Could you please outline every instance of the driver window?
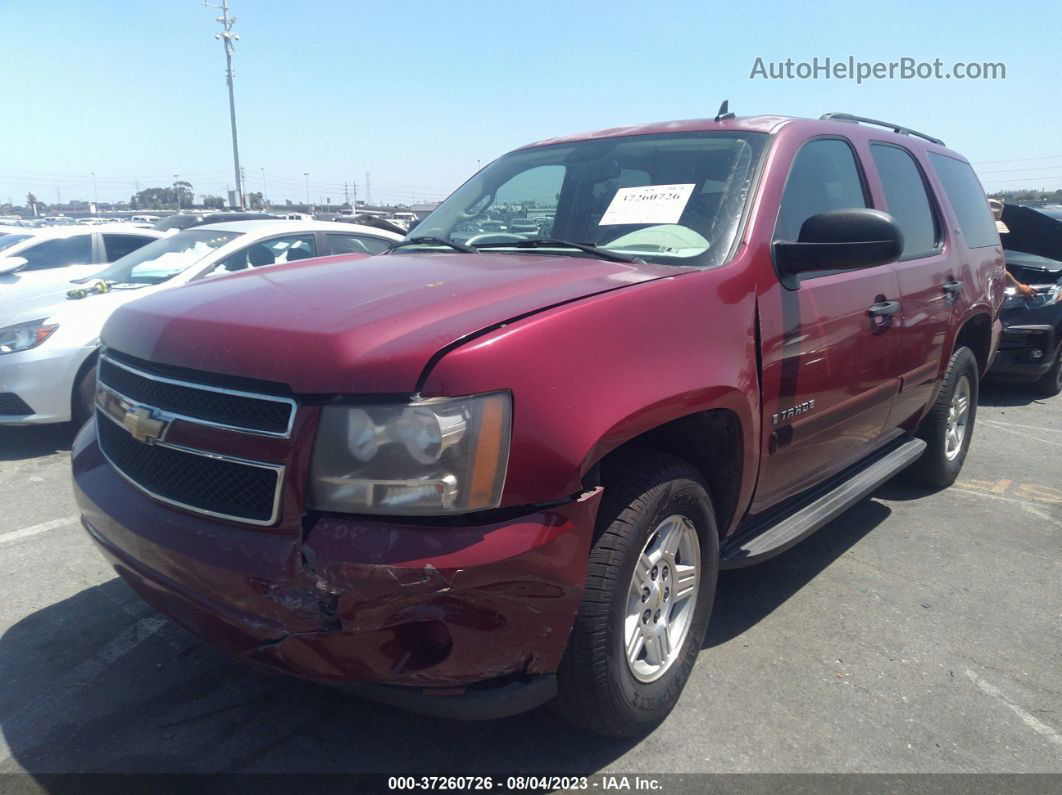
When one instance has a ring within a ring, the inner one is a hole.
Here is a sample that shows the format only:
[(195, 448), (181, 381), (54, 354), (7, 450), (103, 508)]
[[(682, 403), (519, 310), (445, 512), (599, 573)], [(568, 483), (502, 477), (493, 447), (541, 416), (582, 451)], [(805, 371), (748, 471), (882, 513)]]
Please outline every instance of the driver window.
[(839, 139), (817, 139), (805, 144), (798, 153), (789, 174), (781, 202), (774, 236), (774, 240), (797, 241), (802, 225), (809, 217), (832, 210), (869, 207), (853, 149), (847, 142)]

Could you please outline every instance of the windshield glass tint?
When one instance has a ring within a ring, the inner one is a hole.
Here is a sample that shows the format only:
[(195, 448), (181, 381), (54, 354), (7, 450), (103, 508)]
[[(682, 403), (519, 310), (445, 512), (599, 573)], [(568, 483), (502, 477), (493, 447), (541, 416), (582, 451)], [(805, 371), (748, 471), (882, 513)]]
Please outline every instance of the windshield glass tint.
[(31, 235), (11, 234), (0, 235), (0, 251), (8, 248), (24, 240), (28, 239)]
[(497, 160), (467, 182), (416, 227), (415, 236), (432, 236), (474, 246), (538, 239), (555, 239), (587, 244), (661, 264), (719, 265), (729, 252), (767, 136), (762, 133), (701, 132), (682, 134), (659, 134), (609, 138), (516, 151)]
[(237, 238), (241, 233), (209, 230), (192, 229), (180, 232), (172, 236), (156, 240), (124, 257), (120, 258), (105, 270), (92, 277), (124, 284), (158, 284), (175, 276), (214, 250)]

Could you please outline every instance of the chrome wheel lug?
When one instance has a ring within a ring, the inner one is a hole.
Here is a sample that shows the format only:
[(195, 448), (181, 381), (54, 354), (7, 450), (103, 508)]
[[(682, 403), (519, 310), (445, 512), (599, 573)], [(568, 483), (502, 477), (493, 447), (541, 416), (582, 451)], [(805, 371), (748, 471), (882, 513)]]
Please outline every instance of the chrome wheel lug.
[(653, 618), (654, 623), (658, 623), (660, 619), (661, 614), (661, 610), (657, 610), (654, 615)]
[(650, 597), (651, 593), (649, 587), (643, 587), (642, 596), (642, 602), (647, 602)]
[(642, 619), (643, 623), (648, 623), (651, 617), (651, 611), (647, 610), (643, 613)]
[(654, 565), (650, 572), (650, 576), (653, 581), (657, 579), (659, 572), (658, 567)]

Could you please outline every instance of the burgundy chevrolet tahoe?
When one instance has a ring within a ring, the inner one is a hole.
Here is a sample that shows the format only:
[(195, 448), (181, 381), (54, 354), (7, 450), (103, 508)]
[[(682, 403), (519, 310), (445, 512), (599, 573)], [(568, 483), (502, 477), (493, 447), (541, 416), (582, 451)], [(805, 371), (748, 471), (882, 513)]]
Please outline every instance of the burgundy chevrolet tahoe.
[(719, 570), (761, 562), (795, 544), (904, 468), (921, 483), (938, 488), (954, 482), (972, 438), (979, 382), (995, 351), (1004, 286), (1003, 253), (984, 194), (968, 162), (934, 138), (894, 125), (837, 113), (815, 120), (721, 115), (713, 120), (662, 123), (552, 139), (502, 156), (467, 181), (390, 253), (366, 259), (296, 263), (203, 282), (132, 302), (117, 311), (104, 329), (95, 418), (77, 436), (72, 463), (84, 526), (123, 578), (148, 602), (209, 643), (248, 662), (433, 714), (485, 717), (516, 713), (546, 702), (577, 724), (608, 735), (636, 735), (661, 722), (678, 699), (705, 638)]

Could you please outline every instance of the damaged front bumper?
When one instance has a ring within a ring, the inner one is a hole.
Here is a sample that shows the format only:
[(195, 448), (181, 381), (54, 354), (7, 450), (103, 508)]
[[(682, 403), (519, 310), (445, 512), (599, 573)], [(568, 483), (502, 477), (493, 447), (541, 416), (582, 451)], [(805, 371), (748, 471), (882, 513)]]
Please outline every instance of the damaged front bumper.
[(354, 688), (367, 696), (430, 714), (482, 718), (515, 714), (547, 701), (555, 692), (554, 680), (581, 597), (587, 557), (601, 490), (595, 490), (565, 504), (477, 526), (431, 526), (328, 516), (306, 519), (300, 527), (253, 528), (198, 516), (157, 503), (131, 486), (102, 458), (91, 422), (78, 436), (72, 454), (76, 494), (84, 525), (117, 572), (150, 604), (211, 645), (249, 663), (321, 683)]

